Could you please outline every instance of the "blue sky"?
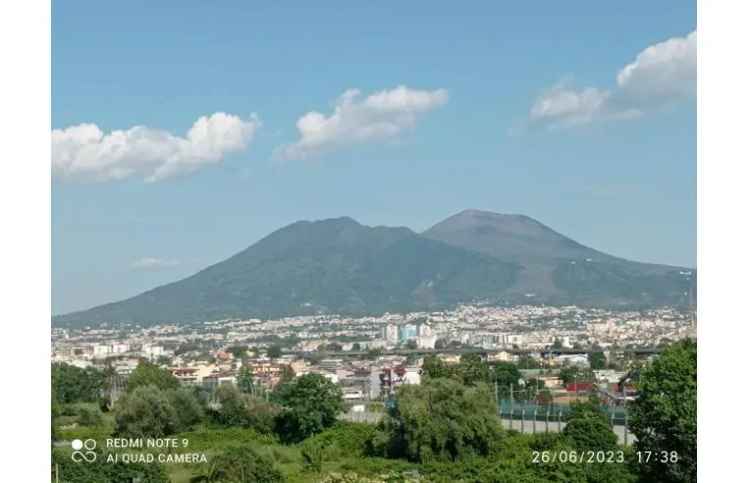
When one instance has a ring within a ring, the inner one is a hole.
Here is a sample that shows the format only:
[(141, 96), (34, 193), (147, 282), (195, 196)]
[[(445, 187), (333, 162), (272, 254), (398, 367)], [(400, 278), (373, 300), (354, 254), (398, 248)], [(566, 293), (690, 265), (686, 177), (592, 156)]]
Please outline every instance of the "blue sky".
[[(468, 6), (452, 2), (416, 2), (353, 6), (351, 2), (325, 2), (325, 7), (268, 5), (241, 1), (67, 2), (54, 4), (52, 64), (53, 178), (52, 190), (53, 313), (62, 313), (132, 296), (144, 290), (187, 276), (244, 248), (275, 229), (299, 219), (318, 219), (346, 215), (366, 224), (404, 225), (419, 231), (465, 208), (527, 214), (586, 245), (626, 258), (695, 267), (696, 250), (696, 125), (694, 55), (695, 5), (690, 2), (516, 2), (478, 2)], [(213, 135), (204, 137), (186, 135), (196, 121)], [(301, 132), (296, 123), (309, 112), (306, 124)], [(107, 137), (115, 129), (127, 134)]]

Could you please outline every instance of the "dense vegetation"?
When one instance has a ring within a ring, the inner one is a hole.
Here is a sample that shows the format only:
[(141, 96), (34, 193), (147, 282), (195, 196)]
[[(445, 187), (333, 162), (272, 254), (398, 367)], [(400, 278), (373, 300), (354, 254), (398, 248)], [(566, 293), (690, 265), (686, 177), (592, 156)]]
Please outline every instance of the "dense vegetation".
[(639, 379), (639, 398), (632, 407), (630, 426), (638, 439), (635, 448), (642, 451), (661, 452), (677, 451), (680, 460), (673, 464), (658, 463), (643, 466), (651, 481), (667, 482), (696, 482), (697, 460), (697, 344), (693, 341), (685, 340), (668, 347), (653, 363), (641, 371)]
[[(459, 365), (447, 366), (434, 359), (428, 360), (422, 385), (399, 387), (380, 424), (348, 423), (335, 419), (343, 404), (338, 388), (320, 375), (309, 374), (287, 381), (265, 400), (222, 384), (213, 395), (187, 388), (153, 384), (139, 385), (116, 402), (113, 411), (102, 413), (87, 390), (55, 404), (53, 427), (58, 441), (93, 438), (99, 441), (96, 463), (72, 463), (68, 445), (53, 448), (53, 458), (62, 481), (70, 483), (129, 482), (136, 478), (143, 482), (288, 482), (365, 483), (404, 482), (463, 483), (501, 482), (618, 483), (695, 481), (695, 437), (696, 353), (694, 341), (675, 344), (640, 372), (640, 396), (631, 408), (631, 430), (640, 438), (634, 448), (621, 448), (597, 399), (573, 404), (562, 433), (521, 434), (502, 428), (497, 415), (491, 381), (516, 381), (517, 370), (507, 363), (490, 366), (475, 357), (467, 356)], [(103, 463), (108, 450), (101, 450), (103, 438), (114, 436), (168, 436), (189, 441), (189, 447), (174, 451), (206, 453), (208, 462), (195, 464), (165, 463)], [(541, 462), (534, 459), (535, 452), (607, 451), (623, 452), (622, 462), (597, 463)], [(679, 461), (663, 464), (638, 464), (635, 450), (677, 450)], [(146, 366), (133, 377), (157, 381), (168, 380), (158, 367)], [(59, 371), (54, 384), (61, 384), (60, 374), (75, 374), (73, 370)], [(68, 380), (79, 381), (79, 373)]]
[(103, 372), (92, 368), (82, 369), (71, 365), (63, 364), (52, 364), (51, 373), (52, 395), (53, 399), (59, 403), (66, 404), (80, 402), (97, 402), (101, 396), (101, 392), (104, 388), (105, 379)]

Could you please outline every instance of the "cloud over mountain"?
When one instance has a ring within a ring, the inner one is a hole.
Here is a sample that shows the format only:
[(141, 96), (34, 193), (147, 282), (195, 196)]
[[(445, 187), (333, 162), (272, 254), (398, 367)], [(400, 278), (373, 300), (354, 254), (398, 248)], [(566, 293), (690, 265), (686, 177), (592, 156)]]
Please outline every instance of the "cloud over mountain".
[(153, 257), (145, 257), (134, 261), (130, 266), (131, 269), (136, 270), (157, 270), (179, 266), (180, 262), (176, 260)]
[(234, 115), (218, 112), (208, 116), (203, 116), (196, 120), (184, 137), (174, 135), (164, 130), (141, 126), (135, 126), (125, 130), (115, 130), (106, 134), (95, 124), (86, 123), (52, 131), (52, 172), (57, 178), (90, 181), (106, 181), (137, 177), (143, 178), (146, 182), (154, 182), (180, 175), (191, 173), (207, 166), (220, 163), (227, 154), (244, 150), (248, 147), (261, 123), (255, 114), (246, 120)]
[(577, 89), (564, 82), (549, 89), (536, 99), (531, 108), (529, 116), (532, 123), (558, 127), (575, 125), (609, 119), (630, 119), (638, 117), (651, 110), (670, 103), (694, 97), (696, 90), (697, 68), (697, 55), (696, 51), (697, 35), (694, 31), (684, 37), (675, 37), (648, 47), (637, 55), (635, 59), (620, 70), (616, 78), (616, 89), (606, 89), (591, 87)]
[(296, 125), (300, 136), (299, 141), (277, 148), (276, 157), (288, 160), (305, 159), (318, 154), (346, 146), (390, 139), (395, 138), (404, 131), (414, 127), (420, 116), (445, 104), (449, 98), (446, 89), (439, 89), (431, 91), (412, 89), (402, 85), (390, 90), (379, 91), (363, 98), (360, 89), (348, 89), (336, 100), (333, 113), (328, 116), (316, 111), (309, 112), (299, 118)]

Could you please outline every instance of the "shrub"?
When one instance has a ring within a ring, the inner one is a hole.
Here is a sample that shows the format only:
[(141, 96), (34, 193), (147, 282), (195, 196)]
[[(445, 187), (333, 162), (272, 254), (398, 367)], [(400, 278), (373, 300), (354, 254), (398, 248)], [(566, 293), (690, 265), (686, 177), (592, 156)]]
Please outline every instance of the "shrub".
[(275, 466), (272, 460), (266, 456), (260, 454), (251, 447), (244, 446), (242, 447), (231, 447), (212, 459), (211, 463), (199, 474), (192, 478), (192, 482), (221, 482), (244, 483), (279, 483), (285, 480), (283, 475)]
[(323, 443), (315, 441), (311, 441), (307, 440), (301, 447), (301, 453), (303, 460), (303, 465), (306, 471), (310, 471), (318, 473), (322, 471), (322, 467), (325, 457), (325, 448)]
[(161, 390), (176, 389), (179, 387), (179, 380), (173, 376), (171, 372), (145, 360), (141, 360), (138, 365), (128, 378), (127, 385), (127, 392), (131, 392), (139, 387), (146, 386), (154, 386)]
[(337, 416), (343, 409), (343, 402), (341, 388), (319, 374), (307, 374), (290, 381), (279, 388), (275, 397), (283, 405), (283, 409), (276, 419), (276, 430), (282, 439), (289, 442), (298, 442), (331, 426), (337, 421)]
[(165, 392), (154, 386), (142, 386), (135, 389), (132, 393), (124, 395), (117, 403), (115, 409), (116, 432), (119, 436), (128, 437), (161, 437), (173, 434), (177, 429), (179, 425), (176, 412)]
[(98, 407), (90, 407), (84, 406), (79, 408), (78, 413), (78, 424), (85, 426), (99, 426), (103, 424), (103, 416), (101, 412)]
[(396, 406), (382, 423), (380, 432), (372, 441), (373, 452), (390, 456), (405, 457), (413, 461), (448, 460), (453, 461), (475, 455), (490, 455), (500, 438), (502, 432), (491, 391), (484, 382), (470, 388), (450, 379), (429, 379), (423, 384), (402, 386), (397, 390)]
[(186, 431), (203, 419), (204, 415), (203, 407), (194, 392), (188, 388), (181, 388), (177, 389), (168, 390), (166, 394), (169, 401), (175, 411), (176, 418), (175, 431)]
[(56, 475), (60, 482), (71, 483), (131, 483), (135, 481), (142, 483), (169, 483), (169, 479), (163, 466), (156, 463), (108, 463), (104, 453), (97, 451), (97, 458), (93, 462), (77, 463), (71, 459), (71, 450), (55, 449), (52, 456), (53, 461), (52, 478), (54, 482)]
[(593, 398), (587, 402), (571, 404), (571, 411), (567, 418), (566, 426), (562, 432), (571, 442), (576, 449), (598, 451), (617, 450), (617, 438), (597, 400)]
[(228, 385), (218, 387), (216, 395), (220, 405), (219, 409), (213, 413), (214, 420), (224, 426), (235, 426), (253, 429), (261, 433), (268, 434), (273, 432), (275, 425), (275, 419), (281, 410), (277, 405), (249, 395), (241, 393), (236, 387)]
[(79, 402), (97, 402), (104, 387), (104, 374), (102, 371), (92, 368), (83, 369), (70, 365), (62, 363), (54, 363), (51, 368), (51, 375), (52, 393), (55, 400), (62, 404), (67, 404)]
[(309, 442), (315, 443), (321, 445), (327, 449), (327, 455), (334, 457), (354, 456), (359, 457), (364, 456), (368, 451), (369, 446), (376, 433), (376, 426), (365, 423), (355, 423), (340, 421), (333, 426), (320, 433), (305, 440), (305, 444)]

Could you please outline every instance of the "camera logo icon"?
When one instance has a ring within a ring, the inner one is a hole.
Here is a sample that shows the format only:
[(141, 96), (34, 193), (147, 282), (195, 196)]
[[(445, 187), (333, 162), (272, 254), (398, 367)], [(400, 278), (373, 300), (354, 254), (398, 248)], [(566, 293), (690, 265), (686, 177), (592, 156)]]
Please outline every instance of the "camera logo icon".
[(75, 439), (70, 443), (74, 451), (71, 455), (71, 458), (74, 462), (79, 463), (84, 461), (91, 463), (95, 461), (97, 457), (96, 453), (94, 452), (97, 442), (93, 439), (87, 439), (83, 441), (79, 439)]

